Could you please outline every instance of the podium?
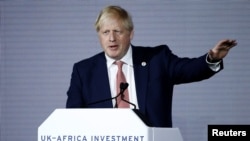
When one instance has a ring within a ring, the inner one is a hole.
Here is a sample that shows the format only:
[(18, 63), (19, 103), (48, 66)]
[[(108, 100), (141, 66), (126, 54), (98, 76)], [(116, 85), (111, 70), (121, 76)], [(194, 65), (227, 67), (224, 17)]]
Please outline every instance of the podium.
[(151, 127), (147, 126), (139, 116), (131, 109), (114, 109), (104, 108), (102, 109), (58, 109), (54, 110), (51, 114), (38, 128), (38, 141), (183, 141), (181, 134), (178, 128), (161, 128)]

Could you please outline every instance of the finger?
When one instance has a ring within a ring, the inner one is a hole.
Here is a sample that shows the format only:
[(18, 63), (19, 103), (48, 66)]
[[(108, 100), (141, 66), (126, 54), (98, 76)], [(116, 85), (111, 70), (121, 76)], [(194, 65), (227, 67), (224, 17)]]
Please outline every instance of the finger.
[(237, 44), (236, 40), (231, 40), (227, 39), (229, 40), (225, 40), (222, 44), (223, 47), (227, 48), (231, 48), (237, 45)]
[(236, 46), (237, 45), (237, 41), (236, 40), (232, 40), (232, 42), (231, 40), (232, 46)]
[(229, 43), (228, 47), (231, 48), (237, 45), (237, 44), (236, 40), (231, 40), (230, 45)]

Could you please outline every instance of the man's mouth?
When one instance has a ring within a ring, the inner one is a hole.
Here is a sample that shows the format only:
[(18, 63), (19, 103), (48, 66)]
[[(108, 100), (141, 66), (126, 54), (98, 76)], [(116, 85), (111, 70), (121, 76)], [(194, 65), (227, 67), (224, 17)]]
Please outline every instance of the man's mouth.
[(115, 49), (118, 48), (118, 45), (113, 45), (109, 46), (111, 49)]

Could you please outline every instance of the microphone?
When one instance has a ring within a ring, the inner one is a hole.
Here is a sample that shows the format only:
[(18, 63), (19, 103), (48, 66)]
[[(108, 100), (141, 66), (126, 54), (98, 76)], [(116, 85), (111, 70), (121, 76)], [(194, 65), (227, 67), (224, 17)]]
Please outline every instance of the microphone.
[(124, 101), (129, 104), (133, 106), (134, 108), (135, 109), (136, 109), (136, 105), (130, 102), (123, 98), (125, 97), (124, 92), (127, 88), (129, 84), (127, 83), (120, 83), (120, 93), (117, 95), (116, 100), (115, 108), (117, 108), (118, 107), (117, 102), (117, 96), (118, 98), (121, 94), (121, 100)]
[(119, 96), (124, 97), (124, 92), (127, 88), (129, 84), (127, 83), (125, 83), (121, 82), (120, 85), (120, 91), (118, 95), (117, 93), (117, 96), (115, 98), (116, 102), (114, 107), (117, 108), (118, 106), (117, 99)]
[(117, 105), (117, 99), (118, 97), (123, 95), (124, 98), (124, 94), (123, 94), (126, 89), (127, 89), (128, 85), (128, 83), (125, 83), (121, 82), (120, 85), (120, 90), (119, 94), (118, 94), (114, 97), (110, 98), (97, 101), (87, 104), (88, 106), (91, 105), (100, 103), (115, 99), (116, 101), (115, 108), (119, 107)]
[(124, 91), (128, 88), (129, 84), (127, 83), (125, 83), (121, 82), (120, 85), (120, 94), (124, 96)]

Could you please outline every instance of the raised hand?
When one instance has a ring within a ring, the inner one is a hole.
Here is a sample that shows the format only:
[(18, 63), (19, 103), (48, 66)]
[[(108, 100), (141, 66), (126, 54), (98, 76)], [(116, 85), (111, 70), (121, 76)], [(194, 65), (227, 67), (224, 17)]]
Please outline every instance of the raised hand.
[(217, 61), (222, 59), (228, 54), (230, 49), (236, 46), (237, 44), (236, 40), (226, 39), (219, 41), (214, 47), (214, 48), (209, 51), (209, 59), (212, 61)]

